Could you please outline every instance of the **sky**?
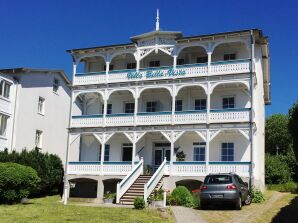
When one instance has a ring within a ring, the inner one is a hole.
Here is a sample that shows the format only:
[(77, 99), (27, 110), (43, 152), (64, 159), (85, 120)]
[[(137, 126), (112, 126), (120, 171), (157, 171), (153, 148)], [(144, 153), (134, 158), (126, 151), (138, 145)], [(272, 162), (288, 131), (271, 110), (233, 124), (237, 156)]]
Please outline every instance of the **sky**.
[(189, 0), (185, 1), (179, 0), (145, 0), (141, 1), (123, 0), (79, 0), (0, 0), (0, 68), (28, 67), (35, 68), (63, 69), (69, 75), (71, 74), (72, 64), (70, 55), (64, 51), (70, 49), (131, 42), (128, 37), (154, 30), (155, 26), (156, 8), (160, 9), (160, 27), (164, 30), (182, 31), (184, 36), (197, 35), (256, 28), (262, 29), (265, 36), (269, 36), (271, 65), (271, 96), (272, 104), (266, 107), (266, 116), (276, 113), (287, 113), (289, 108), (298, 98), (298, 2), (286, 0), (281, 1), (273, 0), (255, 1), (257, 0), (244, 1), (238, 0), (214, 1)]

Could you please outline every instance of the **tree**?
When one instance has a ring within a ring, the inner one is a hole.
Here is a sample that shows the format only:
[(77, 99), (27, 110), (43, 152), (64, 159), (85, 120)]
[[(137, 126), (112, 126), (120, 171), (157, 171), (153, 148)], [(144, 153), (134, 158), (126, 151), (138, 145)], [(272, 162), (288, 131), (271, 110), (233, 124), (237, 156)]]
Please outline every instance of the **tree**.
[(289, 120), (288, 127), (291, 137), (292, 135), (293, 144), (293, 148), (297, 162), (298, 160), (298, 99), (290, 109), (289, 112)]
[(287, 153), (291, 147), (292, 141), (292, 139), (288, 129), (289, 120), (287, 115), (279, 114), (275, 114), (271, 116), (266, 120), (265, 133), (265, 151), (271, 154), (287, 154)]

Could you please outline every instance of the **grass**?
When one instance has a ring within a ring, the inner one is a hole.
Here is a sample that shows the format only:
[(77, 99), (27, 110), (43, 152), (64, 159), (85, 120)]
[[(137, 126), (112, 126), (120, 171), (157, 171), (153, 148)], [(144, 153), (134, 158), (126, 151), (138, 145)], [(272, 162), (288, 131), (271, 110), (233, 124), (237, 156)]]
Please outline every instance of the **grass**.
[(71, 202), (69, 205), (65, 206), (59, 202), (60, 197), (56, 196), (48, 196), (50, 197), (32, 199), (29, 204), (5, 205), (0, 205), (0, 223), (17, 222), (23, 223), (28, 222), (32, 223), (39, 222), (55, 223), (58, 222), (80, 222), (85, 223), (102, 222), (107, 223), (111, 222), (136, 223), (146, 223), (148, 222), (153, 223), (157, 222), (165, 223), (174, 222), (170, 215), (166, 216), (155, 210), (146, 209), (142, 210), (138, 210), (127, 208), (117, 208), (95, 207), (81, 206)]
[[(234, 210), (228, 207), (224, 207), (220, 210), (216, 209), (206, 210), (197, 210), (198, 214), (202, 216), (208, 223), (239, 223), (243, 222), (248, 223), (265, 223), (270, 222), (277, 223), (281, 223), (285, 222), (290, 223), (298, 223), (298, 216), (296, 213), (298, 209), (298, 194), (285, 193), (281, 193), (276, 191), (271, 191), (267, 190), (265, 194), (265, 200), (263, 203), (257, 204), (254, 203), (248, 206), (243, 206), (241, 211)], [(277, 198), (279, 199), (273, 199), (273, 196)]]
[(280, 184), (276, 184), (268, 185), (265, 187), (269, 190), (273, 190), (281, 192), (291, 192), (293, 193), (298, 192), (298, 183), (296, 182), (287, 182), (289, 183)]

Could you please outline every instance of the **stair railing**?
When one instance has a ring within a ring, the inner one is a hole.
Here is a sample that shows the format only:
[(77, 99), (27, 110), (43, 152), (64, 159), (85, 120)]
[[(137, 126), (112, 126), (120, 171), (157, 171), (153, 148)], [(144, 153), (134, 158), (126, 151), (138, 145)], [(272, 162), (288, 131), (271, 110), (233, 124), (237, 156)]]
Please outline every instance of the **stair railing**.
[(143, 157), (142, 157), (138, 164), (134, 167), (130, 173), (120, 182), (117, 185), (116, 202), (117, 203), (121, 202), (120, 201), (120, 199), (123, 195), (130, 187), (141, 174), (143, 174)]
[(163, 163), (162, 161), (162, 163), (151, 178), (150, 179), (144, 186), (144, 199), (147, 204), (147, 199), (157, 185), (159, 183), (163, 176), (165, 172), (166, 168), (166, 165), (167, 161), (165, 156)]

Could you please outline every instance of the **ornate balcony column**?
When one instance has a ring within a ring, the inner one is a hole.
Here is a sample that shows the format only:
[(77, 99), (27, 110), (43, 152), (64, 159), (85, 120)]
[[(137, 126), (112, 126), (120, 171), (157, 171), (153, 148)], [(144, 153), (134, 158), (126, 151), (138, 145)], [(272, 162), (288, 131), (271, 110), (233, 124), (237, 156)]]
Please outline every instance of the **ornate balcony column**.
[(134, 124), (136, 127), (137, 123), (137, 120), (138, 106), (139, 93), (139, 89), (137, 87), (135, 90), (134, 101), (135, 99), (134, 114)]
[(105, 94), (105, 95), (103, 99), (104, 103), (103, 116), (103, 125), (106, 126), (106, 122), (107, 108), (107, 100), (108, 102), (107, 94), (108, 94), (106, 89)]
[(211, 92), (210, 83), (208, 80), (207, 87), (207, 93), (206, 91), (207, 97), (207, 104), (206, 102), (207, 108), (207, 115), (206, 120), (208, 125), (210, 122), (210, 115), (211, 99)]
[(103, 139), (101, 145), (101, 160), (100, 161), (101, 165), (100, 170), (101, 168), (101, 175), (103, 175), (103, 166), (104, 160), (105, 146), (105, 133), (103, 133)]
[(208, 59), (208, 75), (210, 75), (211, 71), (211, 63), (212, 57), (211, 59), (213, 51), (212, 48), (212, 46), (209, 42), (208, 47), (207, 53)]
[(171, 120), (173, 126), (175, 123), (175, 117), (176, 103), (175, 104), (176, 100), (176, 93), (177, 95), (176, 85), (173, 85), (172, 98), (172, 122)]
[(173, 58), (173, 69), (176, 69), (177, 63), (177, 55), (174, 55)]
[(210, 170), (209, 172), (209, 161), (210, 157), (209, 159), (210, 143), (210, 133), (209, 126), (206, 131), (206, 150), (205, 154), (206, 168), (206, 174), (209, 174)]

